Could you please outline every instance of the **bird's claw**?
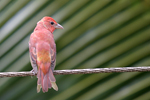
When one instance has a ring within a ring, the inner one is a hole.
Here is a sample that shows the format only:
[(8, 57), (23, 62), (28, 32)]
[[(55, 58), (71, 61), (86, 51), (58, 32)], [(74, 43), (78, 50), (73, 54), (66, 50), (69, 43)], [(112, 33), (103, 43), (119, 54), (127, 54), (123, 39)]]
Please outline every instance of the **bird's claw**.
[(37, 74), (34, 70), (33, 68), (30, 72), (32, 72), (34, 76)]

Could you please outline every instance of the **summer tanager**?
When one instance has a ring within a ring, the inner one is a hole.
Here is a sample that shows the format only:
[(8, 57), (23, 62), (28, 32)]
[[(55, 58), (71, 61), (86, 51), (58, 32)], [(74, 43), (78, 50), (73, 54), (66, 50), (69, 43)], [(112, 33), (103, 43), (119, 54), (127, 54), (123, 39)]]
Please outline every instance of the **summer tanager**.
[(56, 47), (53, 35), (53, 31), (56, 29), (62, 29), (64, 28), (53, 19), (54, 18), (49, 17), (45, 16), (47, 17), (44, 17), (38, 22), (36, 27), (35, 28), (33, 33), (31, 34), (29, 42), (29, 46), (30, 58), (31, 64), (33, 68), (32, 72), (33, 71), (36, 75), (37, 74), (38, 81), (37, 82), (37, 92), (40, 92), (41, 86), (43, 91), (43, 92), (47, 92), (49, 87), (50, 88), (53, 87), (57, 92), (58, 88), (55, 82), (56, 82), (56, 80), (53, 74), (53, 71), (55, 67), (56, 57)]

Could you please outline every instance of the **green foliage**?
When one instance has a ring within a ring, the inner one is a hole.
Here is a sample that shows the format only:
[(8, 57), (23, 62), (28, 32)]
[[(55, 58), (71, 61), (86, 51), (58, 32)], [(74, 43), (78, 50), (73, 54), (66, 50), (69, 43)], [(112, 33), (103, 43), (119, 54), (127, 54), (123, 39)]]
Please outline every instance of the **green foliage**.
[[(95, 68), (97, 67), (102, 68), (106, 67), (150, 66), (150, 4), (149, 0), (1, 0), (0, 3), (0, 69), (1, 72), (17, 71), (15, 72), (24, 71), (30, 71), (32, 68), (29, 61), (29, 56), (28, 45), (29, 37), (35, 27), (37, 22), (44, 16), (51, 16), (64, 27), (64, 30), (55, 30), (54, 35), (57, 47), (57, 64), (55, 69), (66, 69)], [(150, 73), (137, 73), (121, 73), (101, 74), (79, 75), (59, 75), (55, 76), (57, 80), (59, 91), (57, 92), (51, 89), (46, 93), (41, 92), (37, 94), (36, 89), (37, 80), (36, 77), (30, 78), (32, 77), (2, 78), (0, 80), (0, 100), (19, 100), (17, 99), (26, 100), (48, 100), (52, 99), (57, 100), (73, 99), (86, 100), (105, 99), (112, 100), (121, 100), (119, 99), (128, 100), (133, 99), (142, 100), (146, 100), (150, 99)]]

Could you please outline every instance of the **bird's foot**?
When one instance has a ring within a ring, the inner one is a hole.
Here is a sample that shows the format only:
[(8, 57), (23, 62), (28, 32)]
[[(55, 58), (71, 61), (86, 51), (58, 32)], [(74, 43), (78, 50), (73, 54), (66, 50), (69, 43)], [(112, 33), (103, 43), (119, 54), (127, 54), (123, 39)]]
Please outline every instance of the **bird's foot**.
[[(33, 68), (30, 72), (32, 72), (34, 76), (37, 74), (34, 70)], [(32, 76), (31, 77), (32, 79)]]

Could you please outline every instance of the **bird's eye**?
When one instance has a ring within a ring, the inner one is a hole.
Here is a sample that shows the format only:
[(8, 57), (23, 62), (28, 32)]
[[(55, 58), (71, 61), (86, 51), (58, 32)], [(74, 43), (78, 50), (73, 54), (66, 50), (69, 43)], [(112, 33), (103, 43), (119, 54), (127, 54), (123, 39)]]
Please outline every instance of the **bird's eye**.
[(50, 22), (52, 26), (54, 23), (54, 22)]

